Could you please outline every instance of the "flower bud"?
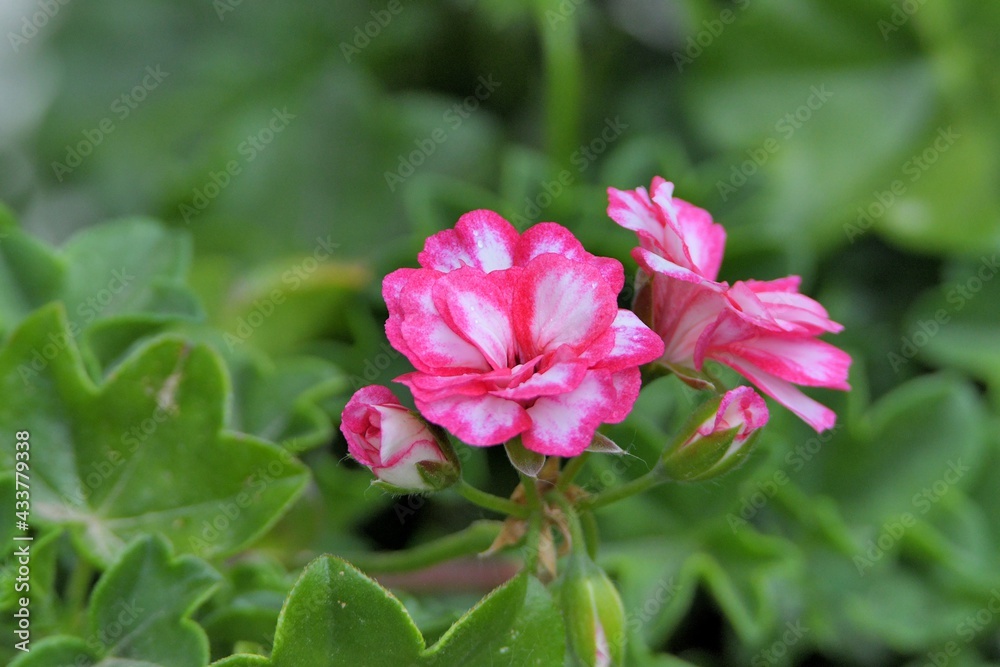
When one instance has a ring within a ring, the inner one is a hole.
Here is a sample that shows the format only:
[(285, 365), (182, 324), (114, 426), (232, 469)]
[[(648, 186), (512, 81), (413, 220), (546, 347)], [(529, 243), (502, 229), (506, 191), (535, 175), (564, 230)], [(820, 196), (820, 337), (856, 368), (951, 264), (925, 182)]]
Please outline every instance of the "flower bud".
[(769, 415), (765, 402), (750, 386), (740, 386), (707, 402), (698, 410), (675, 440), (675, 444), (664, 452), (662, 460), (668, 476), (679, 481), (699, 481), (718, 476), (733, 469), (745, 460), (760, 429), (767, 423)]
[(372, 385), (358, 390), (348, 402), (342, 414), (341, 430), (347, 441), (350, 455), (360, 463), (370, 468), (384, 487), (396, 492), (409, 493), (441, 490), (457, 481), (460, 472), (457, 459), (443, 432), (400, 404), (392, 392), (384, 386)]
[(589, 667), (611, 667), (623, 664), (625, 649), (625, 615), (623, 603), (616, 588), (604, 571), (584, 554), (575, 552), (568, 557), (558, 594), (566, 625), (568, 645), (580, 663)]

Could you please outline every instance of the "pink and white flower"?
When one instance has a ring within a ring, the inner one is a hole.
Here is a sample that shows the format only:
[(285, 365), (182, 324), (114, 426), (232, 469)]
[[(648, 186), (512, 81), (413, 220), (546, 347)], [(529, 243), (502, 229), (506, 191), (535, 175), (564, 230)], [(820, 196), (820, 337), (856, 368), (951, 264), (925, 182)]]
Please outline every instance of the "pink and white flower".
[(699, 372), (707, 358), (729, 366), (753, 382), (763, 392), (783, 404), (818, 431), (833, 427), (836, 414), (801, 392), (794, 384), (848, 390), (849, 354), (815, 338), (822, 334), (842, 330), (818, 302), (798, 292), (800, 278), (793, 276), (773, 281), (740, 281), (731, 286), (716, 280), (726, 240), (720, 225), (713, 223), (708, 213), (672, 196), (673, 185), (658, 177), (652, 182), (652, 198), (643, 187), (629, 192), (609, 189), (609, 216), (622, 226), (637, 232), (641, 245), (632, 252), (641, 269), (637, 277), (637, 310), (666, 343), (662, 362), (678, 370), (689, 368)]
[(400, 269), (386, 277), (382, 289), (389, 310), (386, 331), (391, 344), (411, 361), (416, 371), (396, 379), (410, 388), (421, 413), (471, 445), (497, 445), (520, 435), (525, 448), (547, 455), (574, 456), (588, 447), (599, 424), (620, 422), (630, 411), (640, 389), (639, 365), (660, 357), (664, 348), (660, 339), (630, 311), (617, 308), (617, 295), (625, 281), (620, 262), (588, 254), (570, 231), (554, 223), (541, 223), (520, 234), (504, 219), (492, 211), (474, 211), (462, 216), (454, 228), (431, 236), (418, 256), (421, 269)]
[(370, 468), (378, 479), (402, 490), (415, 491), (436, 490), (457, 479), (457, 468), (449, 455), (450, 445), (432, 431), (426, 422), (398, 402), (394, 394), (384, 386), (372, 385), (360, 389), (351, 398), (344, 409), (340, 428), (347, 442), (351, 456), (360, 463)]

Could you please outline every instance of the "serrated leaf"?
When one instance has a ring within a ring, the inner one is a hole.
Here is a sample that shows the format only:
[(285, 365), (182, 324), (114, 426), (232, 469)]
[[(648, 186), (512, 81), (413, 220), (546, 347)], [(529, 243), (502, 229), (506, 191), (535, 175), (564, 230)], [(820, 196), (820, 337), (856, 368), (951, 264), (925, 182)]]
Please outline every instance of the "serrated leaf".
[(432, 648), (424, 649), (424, 640), (404, 607), (393, 595), (345, 561), (331, 556), (323, 556), (308, 565), (288, 598), (282, 611), (270, 662), (251, 656), (232, 656), (216, 663), (213, 667), (244, 667), (269, 665), (273, 667), (335, 667), (358, 664), (368, 667), (454, 667), (484, 667), (503, 664), (548, 666), (563, 664), (564, 646), (561, 619), (547, 591), (535, 578), (522, 574), (492, 592), (454, 624)]
[[(130, 355), (101, 386), (94, 386), (85, 374), (61, 304), (53, 304), (28, 318), (0, 351), (0, 393), (8, 398), (0, 407), (0, 429), (29, 429), (33, 437), (33, 510), (37, 522), (68, 526), (79, 547), (95, 562), (107, 565), (135, 535), (161, 532), (179, 552), (194, 552), (206, 557), (233, 553), (266, 530), (303, 489), (308, 475), (301, 464), (280, 448), (255, 438), (220, 431), (224, 422), (224, 401), (229, 388), (219, 359), (209, 348), (172, 337), (152, 341)], [(3, 453), (0, 462), (10, 469), (10, 453)]]
[(171, 558), (168, 545), (160, 539), (145, 537), (130, 545), (116, 564), (103, 575), (94, 590), (89, 607), (88, 637), (97, 638), (102, 645), (104, 656), (132, 660), (143, 660), (157, 664), (198, 667), (208, 661), (208, 640), (201, 628), (188, 617), (217, 584), (220, 576), (204, 562), (191, 556)]
[(544, 586), (535, 578), (523, 573), (490, 594), (452, 626), (429, 651), (423, 664), (441, 667), (460, 665), (471, 667), (490, 667), (497, 665), (539, 666), (561, 665), (565, 654), (564, 629), (561, 616)]

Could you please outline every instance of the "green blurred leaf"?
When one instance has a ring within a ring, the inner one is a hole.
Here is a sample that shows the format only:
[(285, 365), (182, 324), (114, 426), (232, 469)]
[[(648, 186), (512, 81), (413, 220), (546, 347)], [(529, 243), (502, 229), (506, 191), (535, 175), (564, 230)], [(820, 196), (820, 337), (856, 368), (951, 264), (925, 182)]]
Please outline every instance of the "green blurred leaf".
[[(178, 551), (214, 556), (233, 552), (266, 531), (304, 487), (307, 477), (304, 467), (284, 451), (259, 439), (219, 431), (224, 421), (223, 404), (228, 385), (219, 360), (208, 348), (170, 337), (151, 341), (128, 358), (102, 386), (94, 386), (86, 377), (61, 306), (51, 306), (39, 311), (23, 323), (0, 353), (0, 393), (10, 398), (0, 406), (0, 425), (5, 430), (27, 429), (33, 437), (33, 514), (39, 523), (68, 526), (79, 547), (98, 564), (110, 563), (131, 538), (145, 533), (162, 532)], [(2, 460), (6, 469), (13, 465), (9, 452)]]

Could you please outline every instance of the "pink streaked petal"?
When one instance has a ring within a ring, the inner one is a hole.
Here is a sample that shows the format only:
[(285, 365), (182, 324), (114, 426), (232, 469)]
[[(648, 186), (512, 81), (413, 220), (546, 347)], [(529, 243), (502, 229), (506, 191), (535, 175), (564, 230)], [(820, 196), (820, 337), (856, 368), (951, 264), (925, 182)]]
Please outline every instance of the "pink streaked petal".
[(639, 247), (632, 250), (631, 255), (641, 267), (649, 273), (663, 275), (675, 279), (697, 284), (702, 284), (721, 292), (725, 287), (725, 283), (718, 283), (709, 279), (690, 269), (680, 265), (644, 248)]
[[(653, 204), (648, 192), (643, 186), (633, 190), (625, 191), (609, 187), (607, 191), (609, 202), (607, 213), (612, 220), (624, 228), (638, 233), (643, 232), (653, 238), (658, 240), (662, 235), (664, 223)], [(654, 181), (655, 185), (661, 184)]]
[(841, 325), (829, 319), (829, 315), (823, 306), (809, 297), (786, 288), (798, 284), (798, 276), (792, 276), (787, 279), (766, 282), (758, 281), (736, 282), (727, 293), (727, 297), (733, 308), (742, 317), (758, 326), (775, 331), (800, 332), (815, 335), (827, 332), (838, 332), (844, 329)]
[(532, 425), (522, 436), (522, 442), (527, 449), (547, 455), (558, 456), (575, 456), (583, 452), (590, 444), (597, 428), (605, 419), (616, 396), (616, 390), (610, 373), (603, 371), (589, 371), (576, 389), (569, 393), (538, 398), (528, 410)]
[(672, 184), (665, 183), (653, 190), (653, 202), (664, 211), (667, 224), (661, 244), (668, 251), (667, 258), (681, 264), (708, 279), (715, 280), (721, 265), (725, 247), (726, 235), (723, 226), (714, 223), (711, 216), (707, 211), (688, 202), (674, 197)]
[(581, 351), (609, 328), (617, 313), (617, 297), (596, 267), (567, 259), (559, 255), (545, 254), (532, 259), (525, 268), (515, 289), (513, 307), (515, 334), (522, 353), (532, 356), (567, 345)]
[(711, 285), (690, 283), (659, 275), (653, 277), (653, 316), (654, 328), (665, 344), (663, 359), (667, 362), (698, 369), (701, 365), (699, 349), (704, 346), (715, 323), (727, 306), (723, 295)]
[(478, 446), (486, 446), (500, 444), (522, 433), (531, 426), (531, 419), (522, 406), (515, 402), (488, 395), (475, 397), (455, 396), (427, 402), (416, 399), (417, 405), (422, 415), (431, 422), (441, 425), (465, 443)]
[[(852, 357), (844, 351), (820, 340), (783, 335), (773, 334), (753, 337), (745, 341), (732, 343), (721, 348), (729, 353), (744, 359), (771, 374), (799, 385), (824, 387), (841, 390), (850, 390), (847, 379)], [(709, 351), (709, 357), (715, 353)]]
[(724, 352), (712, 357), (729, 366), (751, 381), (764, 393), (770, 396), (802, 419), (818, 432), (832, 428), (836, 420), (836, 415), (833, 411), (807, 396), (792, 384), (770, 374), (738, 357)]
[(432, 293), (435, 306), (449, 327), (478, 349), (494, 369), (507, 368), (513, 363), (516, 351), (512, 327), (509, 316), (511, 287), (502, 272), (486, 274), (477, 269), (465, 267), (448, 273), (435, 282)]
[[(400, 295), (399, 302), (403, 315), (399, 330), (401, 338), (410, 352), (407, 356), (417, 369), (427, 372), (449, 368), (453, 374), (465, 370), (490, 370), (490, 365), (480, 351), (451, 328), (438, 311), (432, 295), (435, 283), (445, 275), (434, 271), (424, 270), (415, 273), (407, 283), (405, 292)], [(401, 350), (405, 355), (407, 350)]]
[(523, 382), (517, 385), (489, 392), (496, 396), (512, 400), (529, 400), (542, 396), (565, 393), (571, 391), (577, 387), (583, 379), (587, 371), (587, 366), (583, 363), (557, 363), (543, 372), (533, 374)]
[(371, 385), (359, 389), (349, 400), (342, 413), (342, 425), (350, 428), (355, 431), (359, 431), (364, 428), (368, 420), (367, 414), (372, 406), (385, 405), (400, 405), (398, 400), (390, 389), (381, 385)]
[(658, 335), (647, 327), (632, 311), (620, 308), (610, 328), (614, 338), (613, 348), (598, 361), (594, 366), (613, 371), (654, 361), (662, 356), (664, 351), (664, 344)]
[(586, 251), (570, 230), (556, 223), (542, 222), (531, 227), (524, 232), (515, 252), (514, 260), (516, 265), (524, 266), (532, 259), (540, 255), (548, 253), (561, 255), (570, 259), (588, 263), (598, 268), (613, 291), (620, 292), (624, 285), (624, 270), (620, 262), (615, 259), (595, 256)]
[(604, 415), (604, 423), (618, 423), (622, 421), (630, 414), (639, 395), (642, 386), (640, 369), (636, 368), (629, 368), (612, 373), (611, 377), (616, 393), (616, 398), (609, 407), (609, 412)]
[(748, 386), (741, 386), (726, 392), (721, 400), (713, 427), (705, 432), (699, 429), (703, 436), (713, 432), (725, 430), (737, 426), (741, 427), (734, 440), (744, 442), (751, 432), (766, 425), (769, 415), (765, 402), (754, 389)]
[(401, 327), (403, 319), (403, 311), (400, 303), (401, 295), (404, 291), (407, 283), (419, 270), (415, 269), (403, 268), (392, 272), (384, 278), (382, 288), (383, 297), (388, 309), (389, 315), (385, 324), (385, 332), (390, 343), (395, 349), (409, 358), (412, 353), (402, 336)]
[(420, 475), (417, 464), (424, 461), (447, 461), (439, 447), (432, 439), (414, 441), (404, 450), (397, 455), (394, 460), (385, 462), (381, 465), (371, 467), (373, 471), (379, 479), (404, 489), (422, 489), (427, 488), (427, 483)]
[(422, 252), (418, 254), (418, 261), (423, 267), (446, 272), (465, 266), (471, 266), (487, 272), (510, 268), (513, 264), (514, 250), (519, 238), (516, 229), (499, 214), (488, 210), (475, 210), (461, 216), (453, 229), (440, 232), (428, 238)]
[(401, 405), (383, 405), (372, 408), (380, 414), (381, 444), (379, 452), (382, 465), (387, 466), (395, 465), (415, 442), (432, 439), (425, 423)]
[(485, 394), (491, 387), (491, 379), (487, 373), (471, 373), (456, 375), (441, 375), (429, 374), (418, 371), (399, 376), (394, 381), (407, 386), (415, 397), (423, 401), (432, 401), (441, 398), (454, 395), (478, 396)]

